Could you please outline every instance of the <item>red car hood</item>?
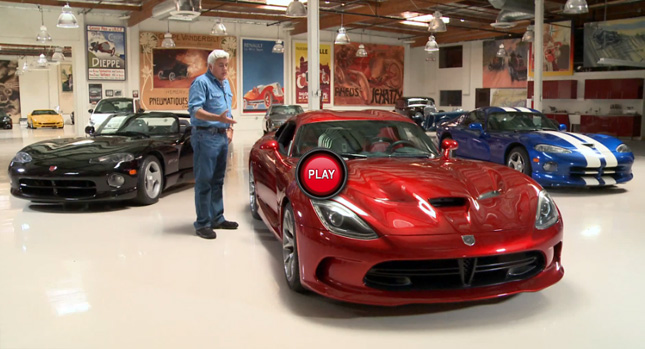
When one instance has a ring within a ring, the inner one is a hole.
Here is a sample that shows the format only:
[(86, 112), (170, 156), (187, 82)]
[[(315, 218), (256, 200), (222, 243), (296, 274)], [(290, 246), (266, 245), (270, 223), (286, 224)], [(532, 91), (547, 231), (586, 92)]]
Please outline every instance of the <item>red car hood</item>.
[(471, 234), (519, 229), (533, 231), (538, 194), (541, 189), (533, 180), (516, 171), (499, 165), (473, 161), (435, 159), (358, 159), (348, 161), (348, 182), (340, 197), (356, 207), (359, 215), (374, 228), (385, 235)]

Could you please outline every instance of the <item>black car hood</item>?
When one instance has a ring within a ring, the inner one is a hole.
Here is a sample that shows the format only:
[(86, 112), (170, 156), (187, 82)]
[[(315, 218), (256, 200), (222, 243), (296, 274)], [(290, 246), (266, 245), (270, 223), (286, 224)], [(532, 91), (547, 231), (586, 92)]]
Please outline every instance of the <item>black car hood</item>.
[(55, 139), (34, 143), (21, 151), (29, 153), (34, 161), (45, 160), (50, 164), (55, 160), (56, 162), (75, 161), (89, 161), (89, 159), (99, 157), (104, 155), (124, 152), (128, 152), (135, 156), (149, 146), (154, 140), (148, 138), (116, 136), (99, 136), (95, 137), (84, 137)]

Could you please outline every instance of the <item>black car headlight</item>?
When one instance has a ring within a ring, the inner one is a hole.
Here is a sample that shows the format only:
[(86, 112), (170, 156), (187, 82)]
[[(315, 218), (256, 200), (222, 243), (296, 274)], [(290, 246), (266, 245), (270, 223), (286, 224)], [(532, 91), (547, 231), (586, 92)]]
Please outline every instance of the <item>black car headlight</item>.
[(549, 153), (563, 153), (567, 154), (572, 152), (571, 151), (565, 148), (546, 144), (538, 144), (533, 148), (537, 151)]
[(362, 240), (371, 240), (379, 237), (368, 224), (352, 211), (343, 205), (337, 202), (329, 200), (323, 201), (319, 201), (311, 200), (313, 207), (320, 220), (323, 224), (331, 233), (345, 237)]
[(103, 156), (96, 158), (92, 158), (89, 162), (93, 164), (100, 163), (114, 163), (129, 162), (134, 160), (134, 156), (132, 154), (128, 153), (114, 153), (116, 154), (111, 154)]
[(12, 160), (12, 162), (19, 163), (28, 163), (32, 161), (32, 157), (28, 153), (20, 151), (21, 152), (16, 153), (16, 154)]
[(548, 228), (555, 224), (558, 220), (559, 216), (557, 208), (553, 200), (545, 190), (542, 190), (539, 194), (537, 209), (536, 214), (536, 218), (535, 227), (540, 230), (543, 230)]
[(627, 153), (632, 152), (632, 151), (629, 146), (628, 146), (625, 144), (620, 144), (616, 149), (617, 152), (622, 153)]

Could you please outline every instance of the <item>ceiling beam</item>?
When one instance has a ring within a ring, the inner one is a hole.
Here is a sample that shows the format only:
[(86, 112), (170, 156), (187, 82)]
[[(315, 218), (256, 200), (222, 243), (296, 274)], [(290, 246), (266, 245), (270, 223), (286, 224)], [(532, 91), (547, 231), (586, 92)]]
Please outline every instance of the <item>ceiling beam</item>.
[(132, 11), (129, 19), (128, 20), (128, 26), (131, 27), (138, 24), (143, 21), (151, 17), (153, 8), (157, 5), (161, 3), (165, 2), (165, 0), (148, 0), (143, 3), (143, 5), (139, 11)]
[[(69, 3), (73, 10), (78, 8), (97, 9), (117, 10), (122, 11), (136, 11), (141, 7), (138, 5), (131, 5), (115, 4), (103, 3), (81, 2), (73, 2), (73, 1)], [(1, 0), (4, 2), (12, 3), (29, 4), (49, 6), (60, 7), (62, 8), (68, 2), (63, 0), (62, 1), (52, 0)]]

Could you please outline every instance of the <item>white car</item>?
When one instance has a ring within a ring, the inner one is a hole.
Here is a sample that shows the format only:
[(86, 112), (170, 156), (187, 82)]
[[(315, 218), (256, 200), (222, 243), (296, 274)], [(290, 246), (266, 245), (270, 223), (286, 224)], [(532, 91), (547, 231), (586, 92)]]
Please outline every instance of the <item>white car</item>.
[(140, 105), (140, 100), (138, 99), (123, 97), (116, 97), (112, 98), (104, 98), (99, 101), (94, 109), (90, 109), (87, 111), (91, 114), (89, 120), (89, 126), (93, 126), (96, 128), (104, 122), (107, 118), (107, 117), (116, 113), (133, 113), (142, 112), (143, 110)]

